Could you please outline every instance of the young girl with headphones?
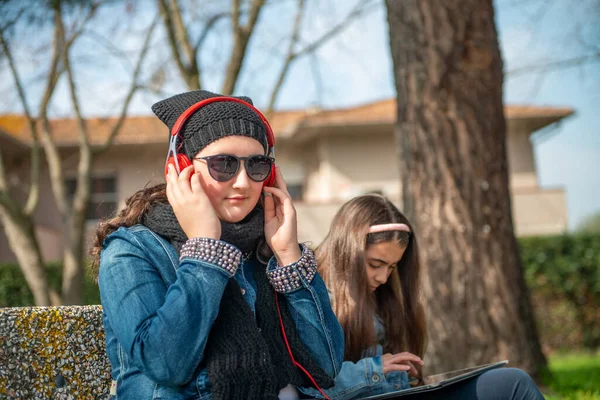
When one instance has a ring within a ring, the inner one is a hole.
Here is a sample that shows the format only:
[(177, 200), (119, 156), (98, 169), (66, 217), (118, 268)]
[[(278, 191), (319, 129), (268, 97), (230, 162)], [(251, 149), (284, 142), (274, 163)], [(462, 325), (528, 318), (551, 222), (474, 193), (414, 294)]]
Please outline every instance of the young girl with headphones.
[(325, 285), (317, 272), (314, 255), (307, 247), (298, 244), (295, 210), (280, 171), (274, 164), (274, 137), (268, 122), (247, 97), (226, 97), (204, 91), (194, 91), (177, 95), (155, 104), (151, 109), (170, 129), (170, 143), (166, 169), (166, 183), (140, 190), (131, 197), (117, 217), (99, 225), (92, 251), (98, 273), (108, 356), (111, 362), (113, 382), (111, 393), (115, 397), (143, 399), (275, 399), (294, 392), (296, 386), (312, 387), (319, 393), (331, 386), (343, 360), (343, 332), (332, 310)]
[[(421, 300), (421, 273), (417, 240), (410, 222), (388, 199), (379, 195), (363, 195), (355, 198), (344, 204), (334, 217), (328, 234), (316, 251), (319, 272), (329, 289), (333, 309), (344, 331), (345, 343), (345, 360), (332, 388), (324, 391), (332, 399), (359, 399), (366, 396), (401, 390), (421, 383), (426, 341), (426, 326), (424, 310)], [(522, 371), (514, 368), (503, 368), (486, 372), (479, 376), (430, 393), (412, 394), (410, 399), (467, 399), (530, 400), (544, 399), (530, 377)], [(311, 389), (307, 389), (314, 397), (322, 398), (320, 394)]]

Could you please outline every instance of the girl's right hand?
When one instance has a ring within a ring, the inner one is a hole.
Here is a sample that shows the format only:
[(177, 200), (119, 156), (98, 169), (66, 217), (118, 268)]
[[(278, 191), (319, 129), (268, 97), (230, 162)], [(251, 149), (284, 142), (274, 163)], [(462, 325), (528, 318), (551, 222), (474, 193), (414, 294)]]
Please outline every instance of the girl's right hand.
[(221, 236), (221, 226), (220, 221), (209, 199), (203, 189), (200, 182), (198, 174), (194, 174), (194, 166), (186, 167), (178, 176), (173, 165), (169, 165), (166, 180), (166, 192), (168, 200), (173, 209), (179, 223), (188, 238), (203, 237), (219, 240)]
[(382, 356), (383, 369), (385, 374), (392, 371), (407, 371), (409, 376), (414, 377), (419, 377), (419, 374), (413, 363), (419, 364), (423, 367), (424, 363), (421, 358), (413, 354), (406, 352), (395, 354), (386, 354)]

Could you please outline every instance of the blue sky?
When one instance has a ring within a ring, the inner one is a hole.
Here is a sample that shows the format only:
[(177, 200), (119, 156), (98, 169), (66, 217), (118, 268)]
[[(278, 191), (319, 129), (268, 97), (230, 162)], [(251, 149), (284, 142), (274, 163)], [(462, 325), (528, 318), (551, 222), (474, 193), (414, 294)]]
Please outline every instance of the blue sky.
[[(576, 114), (566, 120), (552, 132), (533, 141), (540, 185), (547, 188), (564, 187), (567, 192), (569, 228), (574, 228), (587, 216), (600, 210), (600, 111), (598, 105), (600, 98), (600, 62), (591, 65), (543, 73), (508, 76), (505, 83), (505, 103), (565, 106), (575, 109)], [(378, 7), (318, 51), (316, 57), (303, 58), (294, 64), (283, 86), (278, 103), (278, 108), (301, 108), (312, 105), (327, 107), (350, 106), (395, 96), (384, 7)], [(579, 53), (582, 45), (573, 38), (573, 21), (587, 11), (582, 6), (574, 8), (569, 0), (496, 0), (497, 23), (506, 71)], [(287, 35), (292, 24), (295, 2), (278, 2), (271, 6), (261, 17), (260, 29), (250, 45), (250, 57), (244, 66), (236, 93), (250, 95), (259, 106), (265, 106), (276, 75), (280, 68), (279, 59), (287, 44), (281, 38)], [(86, 95), (84, 111), (87, 115), (108, 115), (116, 113), (127, 84), (126, 75), (132, 63), (110, 63), (111, 50), (88, 39), (78, 46), (74, 56), (85, 61), (94, 59), (93, 64), (77, 71), (77, 78)], [(119, 44), (129, 56), (134, 56), (140, 47), (143, 29), (150, 11), (148, 7), (138, 10), (137, 21), (124, 23), (109, 9), (97, 18), (93, 30), (110, 38), (122, 34)], [(318, 2), (307, 2), (309, 8), (304, 23), (303, 40), (309, 42), (350, 11), (356, 2), (348, 0), (326, 0)], [(230, 45), (226, 35), (212, 35), (201, 55), (205, 88), (218, 92), (227, 55), (222, 50)], [(35, 42), (45, 37), (36, 33), (16, 56), (26, 64), (28, 91), (38, 94), (43, 83), (34, 78), (39, 66), (30, 54), (36, 54)], [(167, 93), (176, 93), (185, 89), (169, 61), (169, 51), (156, 51), (150, 54), (150, 65), (164, 65), (166, 83), (162, 90)], [(52, 114), (56, 116), (69, 116), (71, 111), (68, 93), (62, 83), (53, 103)], [(146, 93), (137, 95), (130, 109), (133, 114), (148, 114), (150, 104), (164, 96)], [(6, 96), (0, 100), (0, 112), (20, 112), (14, 97)], [(7, 93), (12, 82), (4, 69), (0, 73), (0, 93)], [(157, 35), (152, 47), (161, 48), (160, 36)], [(576, 4), (592, 4), (597, 0), (582, 0)], [(219, 2), (213, 2), (213, 7), (218, 7)]]
[[(566, 187), (569, 227), (574, 228), (589, 215), (600, 210), (600, 106), (600, 63), (598, 58), (597, 63), (565, 69), (550, 71), (545, 74), (536, 74), (508, 77), (505, 87), (505, 101), (509, 103), (530, 103), (544, 105), (569, 106), (577, 113), (566, 120), (546, 139), (533, 140), (540, 184), (544, 187)], [(586, 9), (577, 9), (577, 3), (562, 1), (549, 2), (551, 9), (541, 9), (542, 3), (538, 1), (528, 9), (512, 6), (510, 0), (499, 1), (497, 21), (507, 71), (523, 66), (535, 64), (535, 60), (553, 60), (574, 55), (581, 50), (575, 32), (577, 28), (572, 21), (580, 18)], [(597, 18), (594, 28), (588, 25), (594, 24), (594, 15), (584, 22), (582, 30), (588, 34), (592, 29), (599, 33)], [(539, 20), (540, 12), (544, 13), (540, 22), (535, 25), (530, 24), (532, 20)], [(595, 1), (584, 1), (580, 4), (592, 5)], [(597, 9), (595, 17), (600, 16)]]

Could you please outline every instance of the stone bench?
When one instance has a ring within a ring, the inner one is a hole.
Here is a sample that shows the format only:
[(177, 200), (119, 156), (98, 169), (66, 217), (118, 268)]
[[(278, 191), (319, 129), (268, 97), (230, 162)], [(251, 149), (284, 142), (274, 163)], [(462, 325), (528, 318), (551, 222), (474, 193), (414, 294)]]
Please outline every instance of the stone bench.
[(105, 349), (105, 338), (102, 319), (102, 307), (98, 305), (86, 306), (32, 307), (0, 308), (0, 398), (35, 399), (110, 399), (111, 368)]
[(110, 397), (111, 369), (105, 350), (105, 339), (102, 320), (102, 309), (100, 305), (86, 306), (0, 308), (0, 398), (39, 399), (106, 399)]

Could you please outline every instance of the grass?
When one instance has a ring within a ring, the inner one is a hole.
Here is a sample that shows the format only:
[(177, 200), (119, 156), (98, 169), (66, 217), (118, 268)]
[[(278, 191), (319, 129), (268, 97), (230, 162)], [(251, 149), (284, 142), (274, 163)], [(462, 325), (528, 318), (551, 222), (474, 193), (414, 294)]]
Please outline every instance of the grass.
[(565, 354), (556, 354), (549, 357), (549, 367), (552, 374), (544, 377), (544, 383), (549, 389), (545, 399), (550, 400), (600, 400), (600, 356), (595, 354), (580, 354), (569, 353)]

